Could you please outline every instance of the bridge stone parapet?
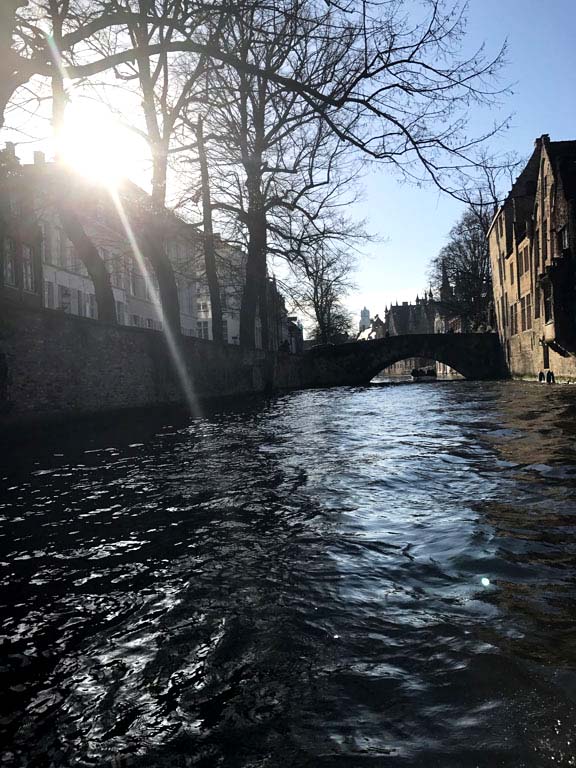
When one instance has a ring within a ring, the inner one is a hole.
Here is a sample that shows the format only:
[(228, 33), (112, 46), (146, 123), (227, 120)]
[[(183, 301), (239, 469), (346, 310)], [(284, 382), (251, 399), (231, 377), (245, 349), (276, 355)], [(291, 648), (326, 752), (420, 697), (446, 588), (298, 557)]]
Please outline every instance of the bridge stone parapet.
[(508, 373), (498, 335), (494, 333), (447, 334), (419, 334), (392, 336), (381, 339), (315, 347), (304, 354), (304, 377), (308, 386), (366, 385), (377, 373), (398, 361), (413, 358), (431, 359), (448, 365), (463, 375), (466, 379), (483, 380), (508, 378)]

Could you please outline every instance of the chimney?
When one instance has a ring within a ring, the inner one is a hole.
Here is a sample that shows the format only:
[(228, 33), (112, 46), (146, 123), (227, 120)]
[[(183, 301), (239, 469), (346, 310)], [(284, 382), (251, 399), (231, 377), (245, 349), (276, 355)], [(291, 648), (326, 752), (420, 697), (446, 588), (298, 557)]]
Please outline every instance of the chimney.
[(45, 153), (41, 151), (35, 151), (33, 156), (34, 158), (34, 165), (44, 165), (46, 161), (45, 157)]
[(542, 136), (537, 138), (535, 141), (535, 146), (538, 150), (542, 145), (547, 146), (548, 146), (550, 142), (550, 138), (549, 134), (542, 134)]

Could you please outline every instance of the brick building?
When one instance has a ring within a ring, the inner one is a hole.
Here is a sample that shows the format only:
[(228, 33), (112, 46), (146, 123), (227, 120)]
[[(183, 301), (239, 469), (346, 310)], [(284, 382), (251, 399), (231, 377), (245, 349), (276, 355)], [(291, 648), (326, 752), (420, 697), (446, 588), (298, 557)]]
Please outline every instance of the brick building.
[(537, 139), (531, 157), (493, 220), (488, 236), (493, 280), (496, 321), (511, 374), (519, 378), (553, 378), (557, 380), (576, 381), (576, 141), (551, 142), (547, 134)]

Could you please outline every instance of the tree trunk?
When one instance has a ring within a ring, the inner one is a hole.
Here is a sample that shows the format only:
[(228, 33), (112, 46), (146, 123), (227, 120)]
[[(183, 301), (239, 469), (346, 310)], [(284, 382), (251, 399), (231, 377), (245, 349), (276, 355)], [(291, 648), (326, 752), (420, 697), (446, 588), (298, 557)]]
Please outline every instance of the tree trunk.
[(222, 311), (219, 280), (217, 273), (210, 193), (210, 183), (207, 159), (205, 151), (203, 132), (203, 122), (199, 117), (196, 128), (197, 144), (201, 175), (201, 182), (204, 238), (203, 243), (206, 274), (210, 297), (213, 340), (218, 343), (224, 343), (223, 334)]
[(141, 235), (137, 236), (140, 242), (142, 254), (150, 263), (158, 282), (158, 292), (164, 326), (175, 335), (181, 334), (180, 309), (178, 291), (171, 262), (165, 250), (163, 236), (156, 226), (152, 225), (147, 226), (143, 224), (141, 228)]
[(168, 157), (167, 148), (162, 140), (159, 139), (152, 143), (153, 162), (152, 177), (152, 200), (155, 206), (161, 209), (165, 208), (167, 187), (167, 169)]
[(78, 215), (65, 203), (59, 203), (58, 208), (59, 217), (66, 235), (73, 245), (78, 256), (83, 262), (94, 285), (99, 320), (116, 324), (117, 320), (115, 302), (108, 272), (104, 263), (95, 245), (86, 234)]
[(270, 341), (270, 334), (268, 304), (268, 281), (265, 275), (263, 280), (260, 281), (259, 310), (261, 329), (262, 350), (269, 350), (271, 346)]
[(263, 288), (266, 278), (267, 232), (267, 221), (260, 188), (260, 178), (258, 174), (250, 174), (247, 180), (247, 185), (249, 197), (248, 217), (248, 249), (246, 267), (245, 285), (242, 299), (240, 317), (240, 345), (255, 349), (255, 324), (257, 308), (259, 303), (261, 308), (261, 319), (264, 347), (264, 336), (267, 331), (267, 315), (262, 297), (265, 292)]

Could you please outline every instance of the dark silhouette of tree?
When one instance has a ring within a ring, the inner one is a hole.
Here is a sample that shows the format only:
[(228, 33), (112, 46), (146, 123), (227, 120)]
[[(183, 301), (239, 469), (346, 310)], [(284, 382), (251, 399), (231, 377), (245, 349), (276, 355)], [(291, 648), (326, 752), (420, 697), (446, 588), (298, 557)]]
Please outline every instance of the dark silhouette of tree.
[[(481, 217), (478, 211), (469, 206), (459, 220), (450, 231), (448, 242), (432, 261), (430, 269), (431, 280), (436, 295), (440, 297), (441, 310), (447, 315), (461, 318), (465, 326), (473, 331), (489, 323), (489, 312), (492, 299), (492, 289), (489, 252), (486, 237), (485, 224), (488, 218), (488, 211)], [(450, 287), (450, 291), (446, 290), (446, 282)]]
[(314, 323), (313, 337), (322, 343), (329, 343), (349, 332), (352, 324), (351, 318), (342, 301), (353, 287), (354, 256), (349, 251), (339, 247), (328, 240), (319, 240), (315, 247), (308, 247), (293, 258), (290, 267), (290, 275), (283, 285), (293, 305)]

